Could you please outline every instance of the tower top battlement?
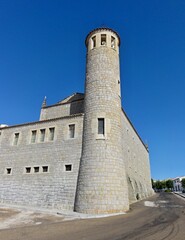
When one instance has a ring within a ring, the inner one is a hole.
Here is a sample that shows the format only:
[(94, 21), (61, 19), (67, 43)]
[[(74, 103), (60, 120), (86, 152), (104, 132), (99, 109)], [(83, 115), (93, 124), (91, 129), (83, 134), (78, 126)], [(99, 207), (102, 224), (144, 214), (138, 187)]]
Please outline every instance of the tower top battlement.
[(103, 46), (109, 47), (119, 52), (118, 49), (119, 51), (120, 42), (120, 38), (117, 32), (109, 28), (96, 28), (87, 35), (85, 42), (85, 44), (88, 50), (89, 51), (95, 48), (97, 48)]

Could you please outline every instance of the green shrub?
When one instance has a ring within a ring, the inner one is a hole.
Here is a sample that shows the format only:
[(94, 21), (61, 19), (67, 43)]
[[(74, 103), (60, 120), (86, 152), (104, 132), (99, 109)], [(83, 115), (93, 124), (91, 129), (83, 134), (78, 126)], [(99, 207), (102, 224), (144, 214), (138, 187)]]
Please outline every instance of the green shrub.
[(166, 189), (165, 192), (173, 192), (169, 189)]

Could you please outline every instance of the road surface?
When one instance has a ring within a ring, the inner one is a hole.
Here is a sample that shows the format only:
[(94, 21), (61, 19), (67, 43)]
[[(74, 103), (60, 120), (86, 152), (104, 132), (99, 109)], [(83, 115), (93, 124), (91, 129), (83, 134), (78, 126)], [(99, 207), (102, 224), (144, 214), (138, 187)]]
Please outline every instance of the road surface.
[(171, 193), (158, 193), (152, 197), (144, 201), (141, 201), (131, 205), (131, 210), (126, 214), (103, 218), (89, 219), (67, 221), (55, 222), (46, 222), (37, 226), (27, 226), (8, 229), (0, 230), (0, 240), (185, 240), (185, 200)]

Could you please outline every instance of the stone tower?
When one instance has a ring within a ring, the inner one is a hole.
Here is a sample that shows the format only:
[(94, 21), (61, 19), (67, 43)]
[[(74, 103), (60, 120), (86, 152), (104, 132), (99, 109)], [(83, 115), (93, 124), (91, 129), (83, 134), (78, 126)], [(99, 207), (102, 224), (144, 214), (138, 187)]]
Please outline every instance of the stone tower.
[(121, 212), (129, 209), (128, 191), (126, 180), (126, 176), (121, 144), (122, 143), (121, 134), (121, 106), (120, 83), (119, 54), (120, 38), (116, 32), (108, 28), (98, 28), (89, 33), (86, 39), (87, 54), (86, 71), (85, 101), (82, 154), (78, 179), (75, 203), (75, 211), (85, 213), (96, 214)]

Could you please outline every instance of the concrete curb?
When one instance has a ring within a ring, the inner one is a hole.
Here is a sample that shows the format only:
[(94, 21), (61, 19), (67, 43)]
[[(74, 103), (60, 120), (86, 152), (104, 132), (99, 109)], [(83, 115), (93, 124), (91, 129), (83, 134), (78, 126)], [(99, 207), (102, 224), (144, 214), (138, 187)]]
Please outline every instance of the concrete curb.
[(125, 212), (116, 213), (110, 214), (98, 214), (100, 215), (92, 214), (86, 214), (70, 211), (61, 210), (57, 209), (48, 209), (35, 207), (27, 206), (16, 205), (3, 203), (0, 203), (0, 208), (8, 208), (16, 210), (25, 211), (32, 211), (38, 213), (53, 215), (57, 215), (63, 217), (65, 221), (66, 220), (83, 219), (97, 218), (101, 218), (114, 216), (126, 214)]
[(86, 214), (74, 212), (64, 213), (66, 212), (57, 212), (57, 215), (61, 215), (67, 217), (72, 217), (78, 219), (83, 219), (98, 218), (102, 218), (114, 216), (126, 214), (125, 212), (116, 213), (112, 214), (98, 214), (100, 215), (92, 214)]
[(183, 198), (185, 198), (185, 195), (177, 192), (172, 193), (182, 197)]

